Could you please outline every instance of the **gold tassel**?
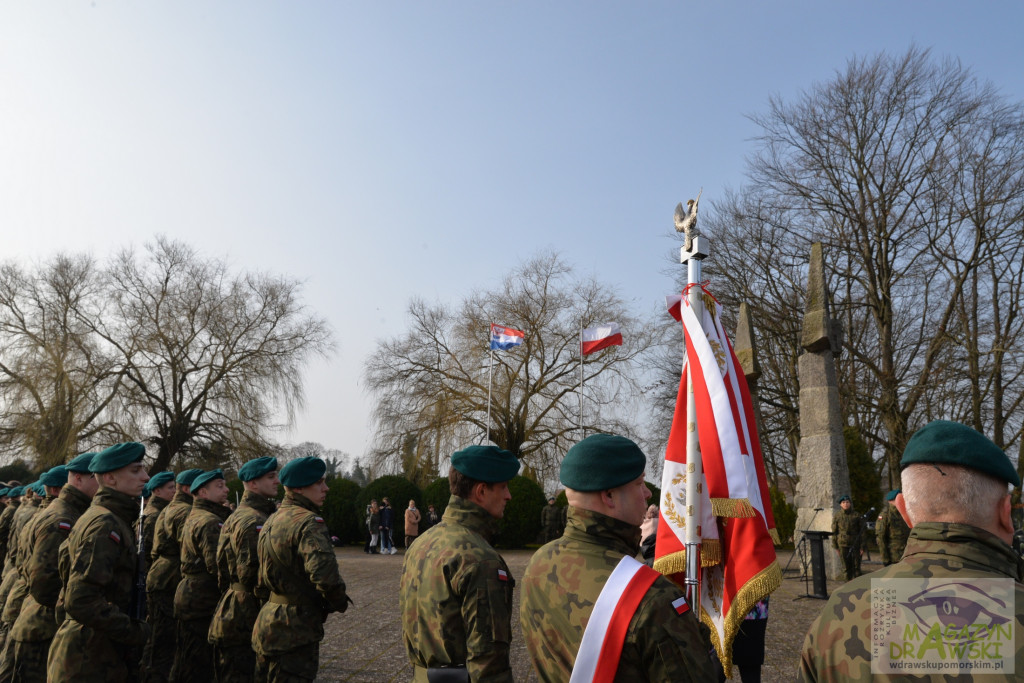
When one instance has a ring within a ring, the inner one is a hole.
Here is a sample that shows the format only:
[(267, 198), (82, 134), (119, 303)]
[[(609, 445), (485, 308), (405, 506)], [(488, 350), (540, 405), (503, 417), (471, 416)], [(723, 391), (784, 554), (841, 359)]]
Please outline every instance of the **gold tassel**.
[(718, 517), (729, 517), (733, 518), (746, 517), (755, 517), (755, 511), (748, 499), (711, 498), (711, 503), (713, 514)]
[(767, 596), (781, 585), (782, 575), (777, 559), (741, 587), (731, 602), (729, 612), (724, 616), (723, 623), (726, 648), (719, 640), (713, 623), (702, 606), (702, 619), (711, 629), (713, 643), (727, 677), (731, 678), (732, 668), (732, 643), (746, 615), (759, 600)]
[[(686, 549), (655, 559), (653, 568), (664, 575), (668, 575), (686, 572)], [(701, 547), (701, 564), (702, 568), (716, 565), (721, 563), (721, 545), (719, 539), (709, 539), (702, 542)]]
[(780, 537), (777, 530), (773, 527), (773, 528), (769, 529), (769, 533), (774, 545), (777, 546), (781, 546), (782, 544)]

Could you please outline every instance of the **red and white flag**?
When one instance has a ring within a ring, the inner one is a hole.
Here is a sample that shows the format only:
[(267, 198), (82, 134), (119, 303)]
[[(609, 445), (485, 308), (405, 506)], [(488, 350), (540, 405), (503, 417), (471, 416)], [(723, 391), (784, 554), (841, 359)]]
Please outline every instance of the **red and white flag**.
[(581, 330), (581, 354), (586, 355), (603, 349), (612, 346), (621, 346), (623, 342), (621, 331), (619, 325), (614, 322), (610, 322)]
[(686, 346), (686, 358), (667, 450), (662, 486), (662, 502), (656, 547), (655, 568), (682, 584), (685, 572), (685, 517), (679, 525), (685, 502), (687, 406), (686, 377), (692, 374), (703, 474), (701, 513), (701, 618), (711, 629), (713, 642), (727, 673), (731, 671), (732, 641), (744, 618), (754, 604), (781, 585), (781, 575), (772, 541), (774, 524), (753, 407), (746, 380), (721, 322), (721, 306), (704, 290), (704, 317), (699, 321), (686, 296), (668, 297), (669, 312), (683, 323)]

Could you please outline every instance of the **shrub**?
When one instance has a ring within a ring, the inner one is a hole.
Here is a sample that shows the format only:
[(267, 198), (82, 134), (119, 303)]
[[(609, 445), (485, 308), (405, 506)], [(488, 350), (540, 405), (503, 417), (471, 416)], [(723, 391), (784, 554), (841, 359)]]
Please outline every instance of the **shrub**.
[(356, 501), (360, 492), (360, 488), (358, 484), (348, 479), (337, 477), (328, 481), (329, 489), (322, 507), (323, 516), (331, 534), (338, 538), (337, 544), (345, 545), (364, 541), (366, 533), (364, 507), (357, 508)]
[(496, 544), (503, 548), (520, 548), (535, 541), (541, 526), (540, 517), (547, 498), (538, 483), (518, 474), (508, 484), (512, 496), (505, 509), (503, 518), (499, 522), (499, 533)]

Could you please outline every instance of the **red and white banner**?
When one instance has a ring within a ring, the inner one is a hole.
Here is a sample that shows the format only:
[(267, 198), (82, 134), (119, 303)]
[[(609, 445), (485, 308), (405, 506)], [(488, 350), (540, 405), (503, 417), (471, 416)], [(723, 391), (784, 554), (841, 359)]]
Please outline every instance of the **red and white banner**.
[(714, 644), (727, 673), (731, 671), (732, 641), (743, 619), (756, 602), (781, 585), (781, 575), (772, 541), (774, 523), (752, 401), (745, 377), (721, 323), (721, 306), (704, 290), (704, 316), (699, 321), (685, 296), (667, 298), (670, 313), (683, 323), (686, 346), (686, 363), (681, 379), (662, 481), (662, 502), (656, 548), (655, 568), (682, 584), (685, 572), (684, 534), (686, 521), (679, 525), (677, 517), (685, 508), (687, 389), (687, 374), (692, 374), (704, 482), (701, 505), (701, 618), (711, 629)]
[(622, 346), (623, 340), (620, 328), (616, 322), (611, 322), (588, 328), (582, 330), (581, 337), (581, 354), (586, 355), (603, 349), (612, 346)]

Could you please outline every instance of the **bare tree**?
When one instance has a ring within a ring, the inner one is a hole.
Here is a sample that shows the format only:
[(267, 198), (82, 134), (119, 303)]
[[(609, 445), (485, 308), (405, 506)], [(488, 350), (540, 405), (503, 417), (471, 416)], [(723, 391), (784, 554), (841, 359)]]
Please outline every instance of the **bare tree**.
[(273, 416), (281, 409), (289, 422), (303, 402), (301, 370), (310, 356), (327, 354), (333, 347), (332, 336), (325, 321), (306, 312), (299, 298), (301, 284), (293, 279), (259, 273), (233, 274), (223, 260), (201, 257), (191, 247), (161, 237), (147, 247), (145, 259), (128, 250), (119, 253), (108, 270), (106, 308), (99, 312), (82, 311), (81, 318), (118, 353), (125, 372), (127, 389), (121, 400), (136, 415), (143, 439), (158, 447), (154, 469), (165, 469), (180, 453), (207, 451), (219, 444), (229, 446), (236, 458), (268, 452), (267, 431), (278, 427)]
[(48, 262), (27, 270), (11, 262), (0, 267), (0, 398), (5, 406), (0, 419), (0, 445), (5, 451), (22, 454), (32, 453), (36, 467), (47, 468), (66, 461), (69, 456), (95, 445), (106, 445), (124, 436), (115, 398), (121, 390), (124, 368), (97, 335), (75, 315), (75, 311), (102, 297), (101, 280), (93, 262), (88, 257), (59, 255)]
[[(567, 447), (580, 437), (580, 328), (607, 321), (617, 321), (624, 331), (624, 345), (582, 357), (585, 389), (583, 429), (634, 433), (634, 416), (621, 406), (638, 388), (639, 361), (660, 339), (656, 327), (633, 316), (610, 288), (592, 279), (578, 278), (559, 256), (550, 253), (533, 258), (508, 275), (497, 289), (468, 296), (457, 310), (413, 299), (409, 307), (410, 326), (406, 335), (382, 341), (365, 366), (365, 385), (375, 398), (376, 447), (374, 457), (380, 467), (403, 470), (410, 478), (428, 481), (436, 476), (442, 459), (461, 446), (484, 441), (489, 430), (492, 442), (517, 454), (532, 475), (540, 480), (551, 477)], [(493, 368), (489, 367), (488, 336), (491, 322), (523, 330), (526, 338), (521, 347), (493, 353)], [(491, 391), (490, 425), (487, 421), (489, 376)]]

